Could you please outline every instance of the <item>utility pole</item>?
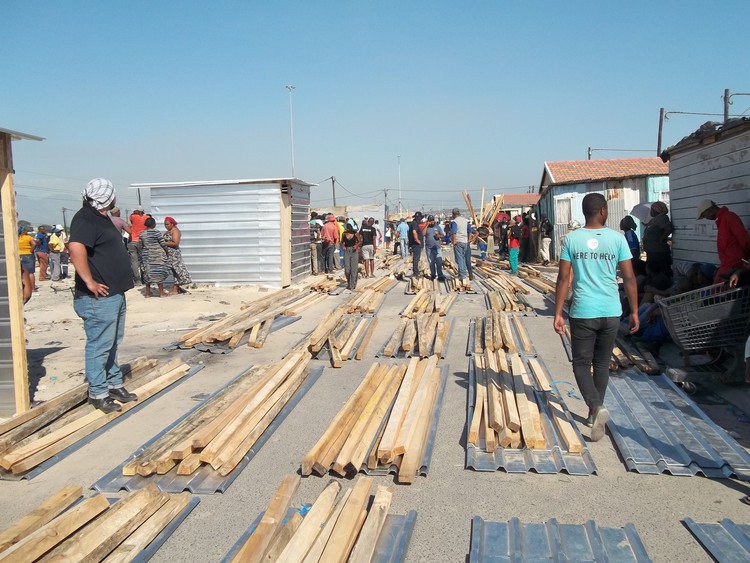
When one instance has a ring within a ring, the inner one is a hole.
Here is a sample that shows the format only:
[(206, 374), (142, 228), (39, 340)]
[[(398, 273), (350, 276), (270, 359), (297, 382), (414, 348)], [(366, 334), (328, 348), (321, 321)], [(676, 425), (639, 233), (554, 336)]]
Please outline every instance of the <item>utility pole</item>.
[(62, 206), (63, 227), (65, 227), (63, 229), (67, 235), (68, 230), (67, 227), (66, 213), (66, 208)]
[(388, 198), (388, 190), (389, 189), (385, 188), (383, 189), (384, 195), (384, 209), (385, 219), (389, 218), (388, 217), (388, 209), (389, 211), (387, 196)]
[(398, 186), (399, 194), (398, 207), (399, 217), (402, 213), (402, 204), (401, 181), (401, 174), (400, 159), (400, 155), (397, 155), (398, 165)]
[(331, 177), (332, 185), (332, 190), (333, 202), (333, 206), (336, 207), (336, 203), (335, 184), (335, 176), (333, 176)]
[[(290, 127), (291, 149), (291, 154), (292, 176), (294, 179), (295, 175), (295, 169), (294, 146), (294, 140), (293, 117), (292, 92), (296, 87), (293, 85), (286, 85), (286, 88), (289, 92), (289, 105)], [(335, 200), (334, 203), (335, 206)]]
[(724, 112), (723, 110), (724, 124), (729, 120), (729, 109), (730, 101), (731, 97), (729, 89), (725, 89), (723, 98), (724, 106)]
[(593, 159), (592, 158), (592, 147), (588, 147), (587, 158), (589, 160)]
[(662, 149), (662, 139), (663, 125), (665, 117), (665, 108), (660, 108), (659, 121), (658, 131), (657, 148), (657, 156), (661, 155)]

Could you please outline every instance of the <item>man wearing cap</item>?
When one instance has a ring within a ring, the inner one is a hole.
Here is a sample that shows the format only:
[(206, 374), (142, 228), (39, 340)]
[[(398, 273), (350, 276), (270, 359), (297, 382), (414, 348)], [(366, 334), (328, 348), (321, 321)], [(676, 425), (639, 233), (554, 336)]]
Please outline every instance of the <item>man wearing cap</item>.
[(83, 321), (87, 339), (85, 351), (86, 378), (89, 384), (88, 396), (90, 403), (103, 412), (108, 413), (122, 410), (119, 404), (137, 400), (137, 396), (124, 389), (123, 376), (117, 360), (117, 349), (124, 336), (126, 309), (125, 292), (134, 287), (130, 266), (120, 233), (107, 215), (115, 201), (115, 191), (111, 181), (97, 177), (89, 182), (83, 192), (83, 204), (72, 220), (68, 246), (75, 273), (74, 310)]
[(720, 207), (714, 202), (710, 200), (704, 200), (698, 205), (697, 212), (698, 220), (706, 219), (715, 221), (717, 228), (717, 248), (719, 259), (719, 266), (715, 274), (714, 283), (719, 283), (726, 281), (726, 277), (734, 270), (743, 267), (742, 260), (750, 257), (750, 237), (745, 226), (739, 216), (729, 210), (726, 206)]
[(453, 208), (452, 213), (451, 231), (452, 233), (451, 241), (453, 245), (454, 257), (457, 265), (460, 282), (463, 283), (468, 271), (469, 279), (473, 278), (471, 270), (471, 251), (469, 237), (471, 228), (467, 219), (461, 215), (459, 208)]
[(541, 238), (540, 253), (542, 260), (542, 265), (545, 266), (549, 265), (550, 261), (550, 253), (549, 251), (552, 238), (553, 227), (546, 214), (541, 214), (541, 222), (539, 226)]
[(59, 281), (61, 278), (61, 254), (64, 249), (64, 244), (61, 238), (61, 229), (55, 227), (48, 242), (49, 252), (49, 261), (52, 281)]
[(434, 214), (427, 217), (427, 227), (424, 235), (426, 251), (432, 280), (437, 279), (444, 282), (444, 276), (442, 266), (441, 241), (445, 235), (441, 226), (435, 222)]
[(137, 206), (130, 216), (131, 231), (130, 232), (130, 241), (127, 248), (129, 256), (132, 273), (135, 285), (142, 285), (143, 281), (143, 272), (144, 270), (142, 262), (142, 245), (140, 239), (140, 233), (145, 230), (145, 221), (148, 217), (145, 213), (143, 206)]

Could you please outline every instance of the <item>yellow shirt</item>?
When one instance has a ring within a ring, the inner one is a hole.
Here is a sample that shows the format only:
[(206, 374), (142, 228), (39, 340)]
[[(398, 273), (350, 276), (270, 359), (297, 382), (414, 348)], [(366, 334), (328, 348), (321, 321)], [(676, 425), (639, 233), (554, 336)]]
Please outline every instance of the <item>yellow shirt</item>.
[(26, 255), (33, 254), (33, 250), (36, 245), (34, 238), (26, 233), (19, 236), (19, 255)]
[(57, 234), (52, 234), (49, 240), (49, 248), (51, 252), (59, 253), (63, 250), (64, 246), (63, 242)]

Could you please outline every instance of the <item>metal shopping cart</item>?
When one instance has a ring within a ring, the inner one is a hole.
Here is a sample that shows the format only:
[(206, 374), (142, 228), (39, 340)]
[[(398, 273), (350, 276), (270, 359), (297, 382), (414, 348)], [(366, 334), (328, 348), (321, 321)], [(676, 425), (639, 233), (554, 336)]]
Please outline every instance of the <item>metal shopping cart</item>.
[(728, 289), (727, 285), (723, 283), (662, 299), (659, 303), (666, 326), (675, 343), (688, 355), (698, 353), (704, 354), (713, 350), (714, 359), (706, 364), (668, 370), (668, 374), (674, 381), (685, 381), (696, 377), (717, 376), (726, 381), (738, 379), (742, 381), (744, 372), (744, 347), (750, 327), (750, 287)]

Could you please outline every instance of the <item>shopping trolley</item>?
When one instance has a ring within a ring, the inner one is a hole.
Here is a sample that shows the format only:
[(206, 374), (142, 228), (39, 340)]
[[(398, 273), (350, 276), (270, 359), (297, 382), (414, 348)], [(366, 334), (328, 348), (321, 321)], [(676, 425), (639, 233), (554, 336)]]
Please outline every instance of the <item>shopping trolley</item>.
[(686, 354), (703, 353), (713, 350), (720, 350), (715, 359), (707, 364), (698, 365), (683, 369), (668, 370), (668, 375), (676, 381), (686, 381), (690, 375), (704, 376), (708, 375), (717, 376), (727, 380), (742, 379), (744, 371), (744, 347), (750, 327), (750, 287), (729, 289), (725, 282), (700, 289), (665, 298), (659, 301), (664, 321), (673, 340)]

